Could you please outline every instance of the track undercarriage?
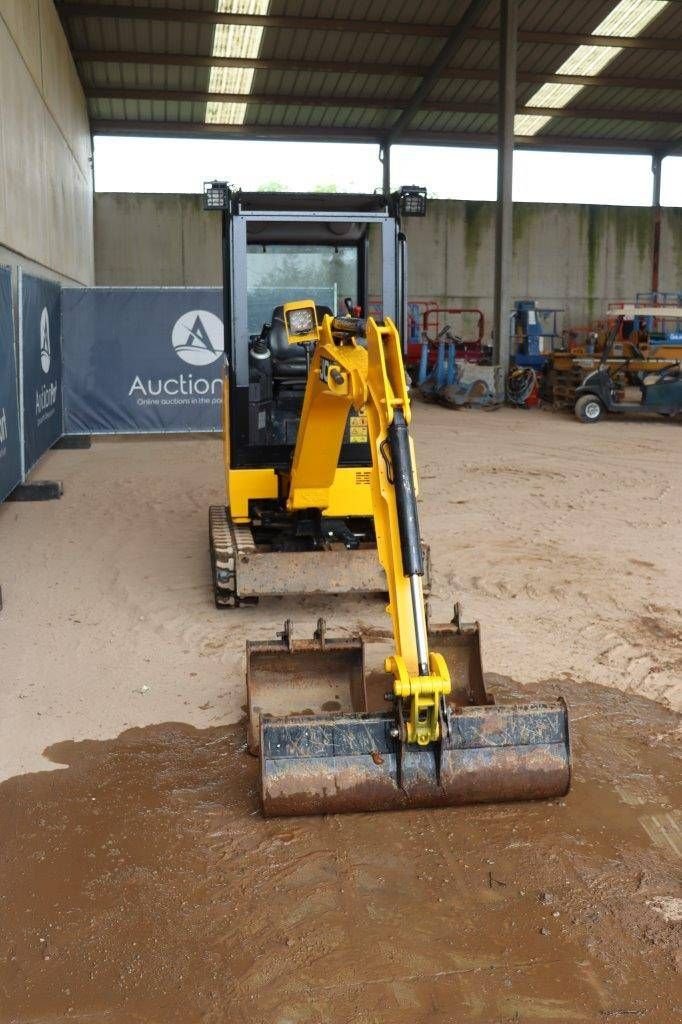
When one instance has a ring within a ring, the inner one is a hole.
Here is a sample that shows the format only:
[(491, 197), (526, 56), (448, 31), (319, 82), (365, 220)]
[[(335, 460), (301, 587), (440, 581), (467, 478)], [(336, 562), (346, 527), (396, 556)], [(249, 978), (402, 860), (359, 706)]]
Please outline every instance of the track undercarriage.
[[(373, 594), (385, 596), (387, 589), (385, 573), (378, 559), (371, 521), (362, 516), (345, 520), (303, 516), (292, 517), (275, 508), (261, 509), (251, 523), (235, 523), (225, 506), (211, 506), (209, 513), (209, 538), (214, 597), (217, 608), (232, 608), (256, 602), (259, 597), (295, 594)], [(424, 545), (426, 571), (424, 588), (428, 592), (429, 570), (428, 546)]]

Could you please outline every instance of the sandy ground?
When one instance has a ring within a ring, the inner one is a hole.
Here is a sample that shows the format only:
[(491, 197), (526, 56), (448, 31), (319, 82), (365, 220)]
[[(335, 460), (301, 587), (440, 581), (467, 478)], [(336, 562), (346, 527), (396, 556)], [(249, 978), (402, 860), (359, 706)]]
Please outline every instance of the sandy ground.
[(463, 602), (466, 618), (480, 618), (489, 688), (498, 695), (550, 699), (563, 692), (571, 710), (575, 773), (566, 799), (538, 803), (264, 821), (258, 809), (257, 762), (244, 751), (243, 639), (271, 637), (287, 614), (309, 636), (319, 613), (327, 616), (331, 633), (367, 631), (369, 668), (377, 667), (386, 617), (376, 600), (270, 601), (236, 611), (217, 611), (211, 601), (206, 543), (207, 506), (221, 500), (220, 447), (215, 439), (100, 441), (89, 451), (54, 451), (40, 464), (39, 475), (65, 481), (61, 502), (0, 507), (0, 723), (0, 1024), (151, 1024), (155, 1021), (211, 1024), (487, 1024), (628, 1021), (674, 1024), (681, 1018), (682, 832), (679, 708), (682, 697), (682, 536), (679, 511), (682, 486), (679, 423), (611, 420), (592, 428), (553, 412), (457, 412), (419, 405), (414, 426), (421, 470), (423, 530), (432, 547), (435, 572), (434, 621), (444, 620), (455, 597)]
[[(294, 608), (277, 598), (234, 613), (217, 611), (211, 601), (206, 533), (207, 505), (222, 501), (220, 445), (216, 438), (95, 441), (91, 451), (53, 451), (40, 464), (38, 476), (63, 479), (65, 492), (60, 502), (0, 505), (0, 575), (5, 607), (0, 616), (0, 722), (0, 778), (45, 767), (42, 749), (63, 739), (110, 738), (128, 727), (175, 720), (201, 727), (238, 721), (243, 703), (243, 653), (245, 637), (269, 639), (290, 614), (300, 635), (311, 636), (318, 614), (326, 614), (331, 634), (389, 625), (380, 604), (373, 600), (299, 600)], [(448, 621), (454, 599), (462, 601), (465, 618), (481, 621), (484, 668), (524, 683), (551, 678), (589, 681), (645, 695), (678, 709), (682, 706), (682, 428), (675, 422), (612, 419), (588, 428), (566, 414), (538, 411), (457, 412), (421, 405), (416, 408), (415, 435), (421, 478), (422, 529), (431, 546), (434, 570), (433, 621)]]

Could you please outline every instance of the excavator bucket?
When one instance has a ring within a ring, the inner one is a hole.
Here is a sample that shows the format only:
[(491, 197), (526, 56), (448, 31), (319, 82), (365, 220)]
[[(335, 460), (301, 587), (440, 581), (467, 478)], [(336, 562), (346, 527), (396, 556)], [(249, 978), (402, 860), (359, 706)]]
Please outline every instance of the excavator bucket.
[(286, 620), (283, 630), (274, 641), (246, 641), (246, 672), (248, 723), (247, 746), (252, 755), (260, 752), (260, 720), (263, 715), (275, 716), (279, 719), (293, 715), (310, 716), (337, 713), (364, 712), (366, 707), (364, 657), (364, 642), (359, 638), (327, 638), (325, 619), (319, 619), (312, 639), (294, 639), (291, 620)]
[(462, 708), (448, 714), (442, 740), (427, 747), (408, 746), (392, 736), (395, 719), (391, 714), (261, 719), (261, 787), (263, 812), (267, 817), (451, 806), (473, 803), (536, 799), (566, 795), (570, 782), (570, 762), (566, 706), (560, 701), (556, 703)]
[[(403, 743), (396, 734), (396, 717), (392, 712), (336, 713), (260, 717), (261, 795), (263, 812), (268, 817), (451, 806), (473, 803), (536, 799), (563, 796), (569, 790), (571, 773), (568, 716), (565, 702), (496, 705), (485, 689), (481, 664), (479, 624), (461, 625), (457, 605), (452, 623), (429, 627), (429, 640), (447, 661), (453, 686), (441, 720), (441, 740), (424, 747)], [(375, 707), (377, 694), (370, 694), (370, 707)]]

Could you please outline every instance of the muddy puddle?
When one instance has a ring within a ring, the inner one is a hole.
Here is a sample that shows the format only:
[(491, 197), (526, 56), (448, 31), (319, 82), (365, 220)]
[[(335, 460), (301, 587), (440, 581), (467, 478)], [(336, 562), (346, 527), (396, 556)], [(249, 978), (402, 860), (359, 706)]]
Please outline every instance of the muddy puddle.
[[(0, 1020), (5, 1024), (77, 1020), (81, 1024), (196, 1024), (419, 1024), (429, 1022), (647, 1021), (669, 1024), (680, 1020), (679, 942), (681, 823), (675, 717), (654, 704), (604, 689), (565, 683), (527, 688), (523, 695), (547, 699), (563, 691), (573, 712), (574, 788), (565, 801), (264, 822), (257, 809), (257, 762), (245, 753), (245, 726), (198, 730), (176, 723), (132, 730), (108, 742), (63, 742), (46, 753), (61, 769), (14, 778), (0, 786), (1, 895), (0, 910)], [(493, 692), (512, 689), (492, 679)]]

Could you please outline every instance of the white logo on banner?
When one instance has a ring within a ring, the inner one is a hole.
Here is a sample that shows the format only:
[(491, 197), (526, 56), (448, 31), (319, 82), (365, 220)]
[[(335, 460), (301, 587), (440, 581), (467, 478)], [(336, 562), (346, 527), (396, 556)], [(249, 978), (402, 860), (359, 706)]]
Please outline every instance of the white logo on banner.
[(40, 354), (41, 366), (44, 373), (48, 374), (50, 369), (51, 359), (50, 332), (48, 309), (44, 308), (41, 315), (40, 326)]
[(181, 316), (173, 327), (171, 339), (173, 347), (180, 358), (187, 363), (196, 366), (208, 365), (218, 359), (223, 353), (223, 325), (219, 317), (207, 310), (193, 310)]

